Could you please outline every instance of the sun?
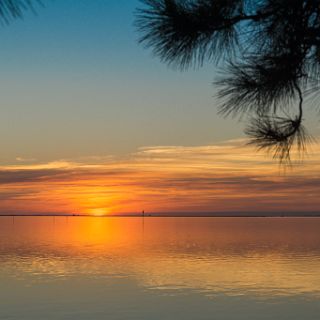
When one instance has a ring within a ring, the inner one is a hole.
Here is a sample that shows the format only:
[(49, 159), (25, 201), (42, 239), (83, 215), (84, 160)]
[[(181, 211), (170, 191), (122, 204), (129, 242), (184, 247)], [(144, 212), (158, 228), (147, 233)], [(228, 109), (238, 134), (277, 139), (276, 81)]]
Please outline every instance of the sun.
[(89, 214), (95, 216), (104, 216), (109, 214), (111, 212), (106, 208), (93, 208), (89, 210)]

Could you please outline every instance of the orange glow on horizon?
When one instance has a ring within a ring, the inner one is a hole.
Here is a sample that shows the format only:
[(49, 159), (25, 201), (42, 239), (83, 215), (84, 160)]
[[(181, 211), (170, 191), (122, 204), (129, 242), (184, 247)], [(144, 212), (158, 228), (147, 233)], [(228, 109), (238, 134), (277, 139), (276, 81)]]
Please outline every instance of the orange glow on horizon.
[(109, 211), (107, 208), (95, 208), (90, 210), (89, 209), (88, 214), (95, 216), (105, 216), (111, 213)]
[(320, 192), (320, 148), (314, 151), (312, 155), (302, 163), (289, 170), (284, 174), (275, 162), (262, 153), (257, 153), (254, 149), (244, 146), (243, 141), (237, 142), (233, 141), (224, 144), (198, 147), (159, 147), (143, 148), (129, 157), (116, 160), (109, 157), (101, 158), (100, 163), (96, 158), (95, 163), (70, 161), (58, 161), (51, 163), (0, 167), (0, 190), (1, 202), (0, 213), (66, 213), (86, 214), (100, 216), (121, 213), (162, 212), (247, 211), (316, 211), (320, 206), (320, 200), (318, 196)]

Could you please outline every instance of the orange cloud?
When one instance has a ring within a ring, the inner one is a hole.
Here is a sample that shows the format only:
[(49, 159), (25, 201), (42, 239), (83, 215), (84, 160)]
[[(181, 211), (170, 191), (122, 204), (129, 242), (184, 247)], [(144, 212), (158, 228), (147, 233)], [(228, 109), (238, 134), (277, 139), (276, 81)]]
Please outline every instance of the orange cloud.
[(79, 213), (100, 215), (111, 213), (137, 213), (143, 210), (150, 212), (221, 212), (240, 211), (245, 212), (268, 211), (316, 211), (320, 204), (319, 196), (320, 190), (319, 170), (320, 164), (320, 149), (316, 149), (303, 163), (297, 164), (284, 174), (275, 162), (262, 153), (258, 153), (252, 148), (244, 145), (244, 141), (237, 140), (210, 146), (185, 147), (181, 146), (165, 146), (141, 148), (135, 153), (120, 159), (109, 157), (97, 157), (72, 161), (59, 161), (48, 163), (30, 163), (0, 167), (0, 213)]

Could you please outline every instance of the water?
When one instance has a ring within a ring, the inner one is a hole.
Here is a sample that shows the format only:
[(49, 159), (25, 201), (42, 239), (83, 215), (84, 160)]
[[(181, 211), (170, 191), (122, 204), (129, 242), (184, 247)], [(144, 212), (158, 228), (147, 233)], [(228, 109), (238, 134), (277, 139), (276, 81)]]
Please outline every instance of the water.
[(320, 218), (114, 218), (48, 217), (0, 217), (0, 319), (34, 320), (39, 319), (162, 319), (186, 320), (211, 319), (300, 319), (320, 319)]

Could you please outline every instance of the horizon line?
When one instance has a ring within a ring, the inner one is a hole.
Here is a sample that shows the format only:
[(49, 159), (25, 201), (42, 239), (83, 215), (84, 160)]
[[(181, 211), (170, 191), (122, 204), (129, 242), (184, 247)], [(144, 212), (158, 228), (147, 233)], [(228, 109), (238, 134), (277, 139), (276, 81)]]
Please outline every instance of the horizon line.
[(217, 217), (215, 218), (224, 217), (237, 217), (241, 218), (260, 217), (320, 217), (320, 212), (318, 211), (300, 212), (302, 211), (290, 211), (288, 212), (254, 212), (250, 213), (246, 212), (201, 212), (197, 213), (193, 212), (170, 212), (130, 213), (108, 214), (100, 215), (80, 213), (15, 213), (10, 213), (0, 214), (0, 217), (93, 217), (98, 218), (119, 217), (146, 217), (144, 218), (153, 217), (160, 217), (166, 218), (175, 217), (180, 218), (178, 217), (185, 218), (190, 217), (194, 218)]

